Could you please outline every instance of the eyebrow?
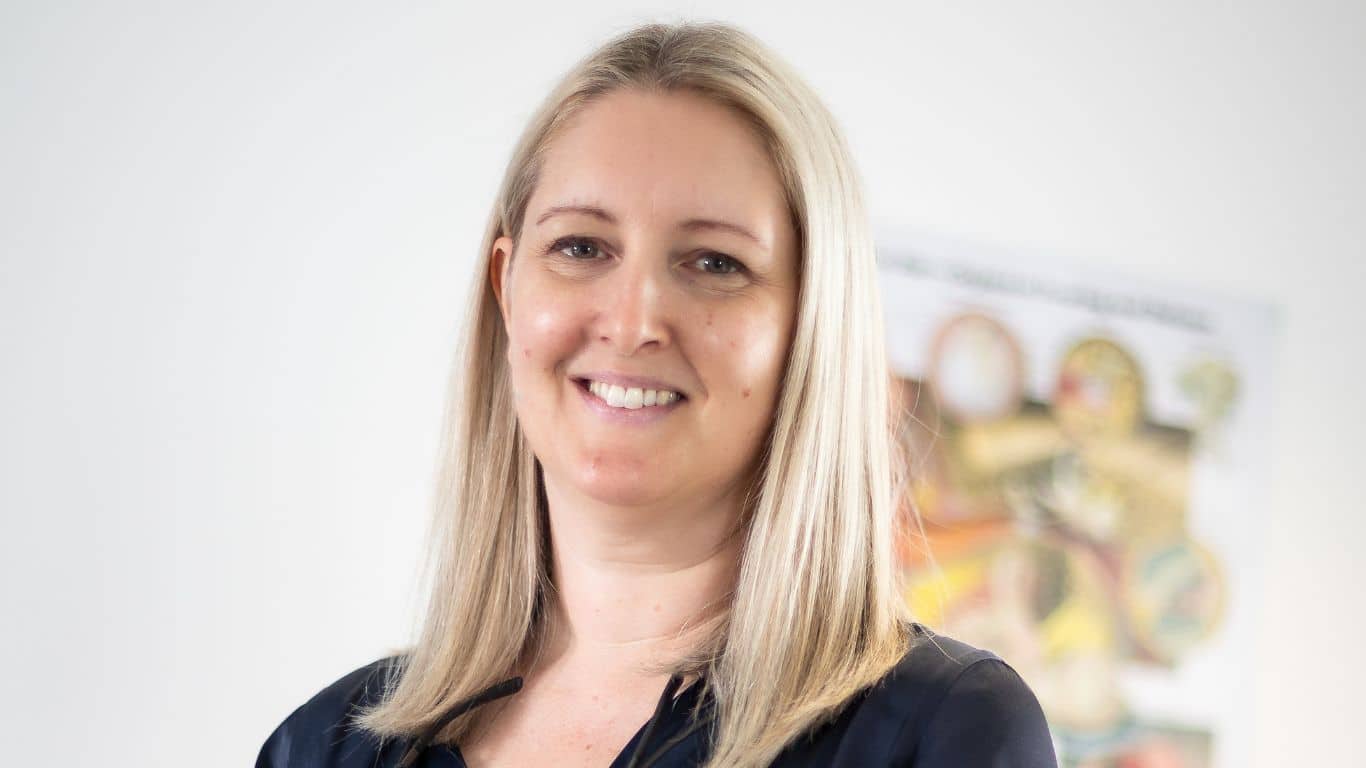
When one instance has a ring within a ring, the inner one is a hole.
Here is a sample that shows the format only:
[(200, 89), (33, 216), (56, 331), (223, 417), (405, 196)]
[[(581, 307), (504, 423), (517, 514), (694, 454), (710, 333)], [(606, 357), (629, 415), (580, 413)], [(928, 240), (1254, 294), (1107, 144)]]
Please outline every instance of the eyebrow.
[[(737, 224), (717, 219), (699, 218), (690, 218), (680, 223), (677, 228), (688, 231), (724, 231), (741, 236), (763, 247), (767, 247), (758, 237), (749, 230)], [(618, 223), (617, 218), (608, 211), (598, 206), (586, 205), (560, 205), (547, 208), (537, 219), (535, 224), (539, 225), (555, 215), (570, 213), (577, 213), (590, 216), (613, 225)]]

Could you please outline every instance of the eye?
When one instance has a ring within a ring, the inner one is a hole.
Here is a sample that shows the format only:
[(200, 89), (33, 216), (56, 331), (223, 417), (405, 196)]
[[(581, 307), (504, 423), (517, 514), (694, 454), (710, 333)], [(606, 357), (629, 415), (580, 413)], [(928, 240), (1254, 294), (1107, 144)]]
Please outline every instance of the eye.
[(559, 253), (574, 261), (589, 261), (596, 257), (599, 252), (598, 246), (591, 240), (580, 237), (564, 237), (553, 242), (547, 250), (548, 252)]
[(693, 263), (699, 265), (702, 271), (709, 274), (723, 275), (736, 273), (742, 271), (743, 267), (739, 261), (727, 255), (718, 253), (708, 253), (696, 259)]

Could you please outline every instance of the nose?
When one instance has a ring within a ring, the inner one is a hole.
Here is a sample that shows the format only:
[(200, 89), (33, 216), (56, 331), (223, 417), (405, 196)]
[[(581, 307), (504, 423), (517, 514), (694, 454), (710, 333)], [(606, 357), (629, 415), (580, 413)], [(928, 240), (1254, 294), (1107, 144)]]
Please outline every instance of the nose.
[(620, 356), (630, 356), (648, 350), (665, 348), (672, 343), (672, 332), (661, 278), (648, 260), (626, 258), (606, 279), (606, 290), (599, 293), (601, 302), (594, 331), (598, 340), (612, 347)]

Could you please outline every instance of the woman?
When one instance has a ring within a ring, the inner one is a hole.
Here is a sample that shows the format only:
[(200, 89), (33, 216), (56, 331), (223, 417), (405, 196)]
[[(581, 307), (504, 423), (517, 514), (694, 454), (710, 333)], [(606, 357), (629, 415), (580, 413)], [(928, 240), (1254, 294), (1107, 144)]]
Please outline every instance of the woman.
[(294, 712), (265, 743), (257, 766), (861, 766), (1054, 766), (1046, 725), (1034, 695), (1002, 660), (909, 622), (893, 558), (895, 476), (875, 258), (847, 149), (830, 115), (800, 79), (753, 38), (724, 24), (645, 25), (613, 40), (575, 66), (535, 115), (513, 155), (486, 231), (465, 357), (456, 379), (432, 540), (432, 592), (425, 623), (414, 648), (344, 676)]

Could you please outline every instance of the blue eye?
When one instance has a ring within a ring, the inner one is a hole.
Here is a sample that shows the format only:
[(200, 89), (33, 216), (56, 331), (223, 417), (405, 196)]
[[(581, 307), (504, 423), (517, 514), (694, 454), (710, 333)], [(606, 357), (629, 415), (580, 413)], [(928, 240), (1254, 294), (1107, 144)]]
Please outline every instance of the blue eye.
[[(590, 240), (574, 237), (558, 239), (551, 245), (550, 250), (561, 253), (572, 260), (583, 261), (591, 259), (597, 252), (597, 246)], [(571, 249), (589, 249), (586, 253), (582, 250), (575, 251)]]
[(711, 253), (698, 258), (695, 263), (702, 265), (702, 271), (711, 274), (731, 274), (741, 271), (742, 267), (738, 261), (728, 255), (717, 253)]

